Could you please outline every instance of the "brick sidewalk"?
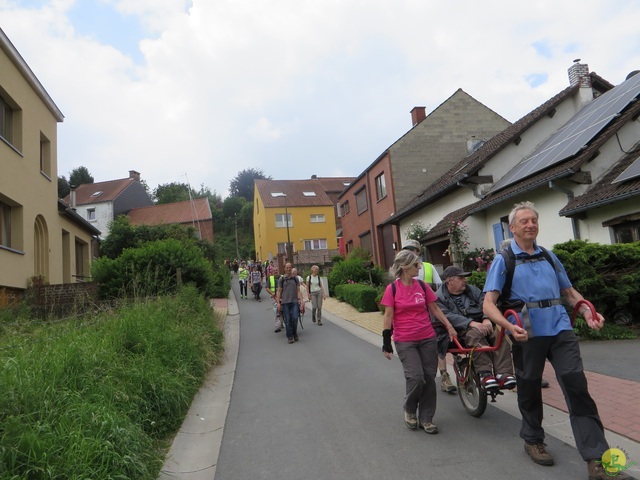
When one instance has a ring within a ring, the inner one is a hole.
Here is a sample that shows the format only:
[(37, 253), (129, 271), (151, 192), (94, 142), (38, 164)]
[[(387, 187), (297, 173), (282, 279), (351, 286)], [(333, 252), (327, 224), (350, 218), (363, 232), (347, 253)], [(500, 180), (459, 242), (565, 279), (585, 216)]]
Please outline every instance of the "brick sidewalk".
[[(591, 395), (596, 403), (602, 421), (605, 428), (640, 443), (640, 382), (636, 382), (602, 374), (585, 371)], [(550, 387), (543, 390), (543, 399), (544, 403), (568, 413), (563, 394), (555, 378), (555, 373), (551, 364), (546, 362), (544, 378), (550, 383)]]

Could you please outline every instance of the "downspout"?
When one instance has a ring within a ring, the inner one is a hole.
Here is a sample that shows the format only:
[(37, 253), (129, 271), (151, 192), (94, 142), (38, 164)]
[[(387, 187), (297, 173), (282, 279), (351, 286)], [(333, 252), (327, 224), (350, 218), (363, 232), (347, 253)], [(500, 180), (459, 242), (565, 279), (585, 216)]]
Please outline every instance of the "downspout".
[[(558, 192), (566, 194), (568, 201), (574, 200), (574, 195), (572, 191), (564, 187), (558, 186), (552, 179), (548, 183), (549, 188)], [(580, 233), (579, 226), (575, 218), (571, 217), (571, 219), (573, 234), (575, 240), (580, 240)]]
[(367, 170), (366, 175), (366, 182), (365, 180), (366, 188), (367, 198), (369, 209), (369, 214), (371, 230), (370, 237), (372, 241), (372, 254), (373, 260), (376, 264), (380, 264), (377, 246), (378, 242), (377, 235), (378, 231), (374, 223), (375, 222), (373, 209), (370, 180), (370, 172), (371, 171)]

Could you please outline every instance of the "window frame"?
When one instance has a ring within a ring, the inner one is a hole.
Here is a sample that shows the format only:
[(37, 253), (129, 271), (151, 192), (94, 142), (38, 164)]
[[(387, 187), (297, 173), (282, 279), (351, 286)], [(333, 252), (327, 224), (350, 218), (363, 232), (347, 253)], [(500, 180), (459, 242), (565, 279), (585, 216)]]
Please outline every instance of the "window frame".
[(323, 239), (308, 239), (304, 240), (304, 250), (326, 250), (327, 248), (327, 242), (326, 238), (321, 238)]
[(12, 207), (6, 203), (0, 200), (0, 246), (8, 248), (12, 248), (11, 239), (11, 223)]
[(310, 214), (310, 223), (326, 223), (326, 218), (325, 214)]
[(383, 171), (381, 174), (375, 177), (376, 192), (377, 202), (387, 197), (387, 193), (385, 175)]
[(292, 213), (276, 213), (275, 216), (275, 228), (287, 228), (287, 225), (285, 219), (285, 214), (288, 218), (288, 226), (289, 228), (293, 227), (292, 217)]
[(356, 205), (357, 214), (360, 215), (368, 210), (368, 203), (366, 187), (363, 187), (355, 193)]

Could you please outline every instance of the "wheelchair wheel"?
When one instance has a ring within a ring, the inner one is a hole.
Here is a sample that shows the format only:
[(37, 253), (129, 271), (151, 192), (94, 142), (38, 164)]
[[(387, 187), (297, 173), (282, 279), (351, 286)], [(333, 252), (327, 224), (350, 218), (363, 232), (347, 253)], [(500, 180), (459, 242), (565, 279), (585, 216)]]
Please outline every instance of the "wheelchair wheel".
[[(482, 416), (486, 409), (487, 403), (487, 396), (481, 387), (479, 378), (474, 369), (469, 374), (466, 382), (464, 385), (457, 377), (458, 394), (463, 405), (468, 414), (474, 417), (478, 417)], [(467, 371), (468, 358), (460, 360), (460, 371)]]

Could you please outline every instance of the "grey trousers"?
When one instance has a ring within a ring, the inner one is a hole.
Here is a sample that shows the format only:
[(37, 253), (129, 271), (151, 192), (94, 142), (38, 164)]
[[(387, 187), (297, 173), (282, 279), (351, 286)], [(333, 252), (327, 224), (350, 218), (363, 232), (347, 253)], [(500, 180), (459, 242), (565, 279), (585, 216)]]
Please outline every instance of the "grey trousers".
[(311, 292), (312, 315), (312, 319), (321, 322), (322, 316), (323, 294), (322, 290), (317, 292)]
[(604, 429), (598, 414), (597, 407), (589, 393), (580, 353), (578, 339), (572, 330), (566, 330), (555, 336), (534, 337), (525, 342), (515, 342), (512, 350), (517, 382), (518, 405), (522, 416), (520, 435), (527, 443), (540, 443), (544, 441), (544, 431), (542, 427), (543, 407), (541, 388), (541, 380), (545, 362), (548, 357), (554, 368), (558, 382), (563, 392), (569, 411), (571, 425), (578, 450), (584, 460), (601, 459), (603, 454), (609, 447), (604, 435)]
[(406, 412), (411, 413), (417, 412), (420, 423), (432, 422), (436, 409), (437, 397), (435, 380), (438, 358), (437, 341), (434, 337), (429, 339), (413, 342), (395, 342), (396, 350), (403, 367), (406, 381), (406, 394), (404, 402), (404, 408)]
[[(507, 342), (503, 340), (501, 348), (492, 352), (473, 352), (473, 360), (477, 372), (487, 371), (497, 375), (504, 373), (513, 374), (513, 369), (511, 355)], [(497, 335), (495, 329), (489, 337), (490, 341), (476, 328), (468, 328), (464, 334), (464, 340), (467, 347), (470, 348), (476, 345), (481, 346), (494, 346), (497, 342)]]

